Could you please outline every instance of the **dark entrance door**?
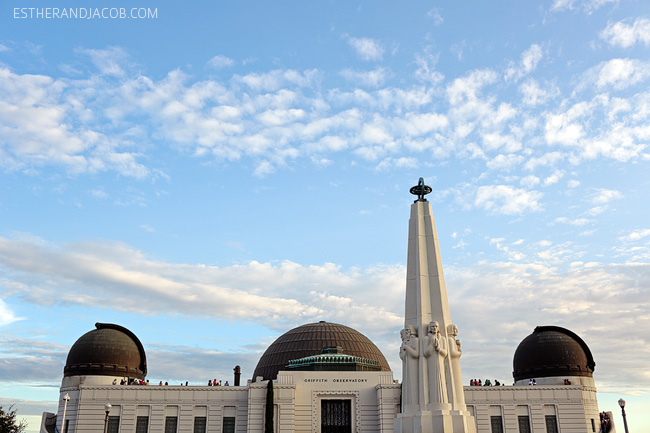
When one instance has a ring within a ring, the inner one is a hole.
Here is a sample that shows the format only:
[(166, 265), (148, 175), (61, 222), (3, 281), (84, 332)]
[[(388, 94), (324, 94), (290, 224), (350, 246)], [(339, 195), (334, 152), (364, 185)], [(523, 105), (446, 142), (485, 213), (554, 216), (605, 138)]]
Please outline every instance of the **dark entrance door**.
[(352, 433), (351, 422), (351, 400), (321, 400), (321, 433)]

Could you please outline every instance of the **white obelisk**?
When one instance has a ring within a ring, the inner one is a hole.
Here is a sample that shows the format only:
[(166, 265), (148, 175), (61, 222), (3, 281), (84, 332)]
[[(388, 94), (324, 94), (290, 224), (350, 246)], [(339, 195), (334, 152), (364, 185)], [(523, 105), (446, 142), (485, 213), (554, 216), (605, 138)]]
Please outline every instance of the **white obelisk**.
[(465, 405), (459, 359), (462, 352), (460, 342), (457, 338), (458, 328), (451, 321), (447, 294), (442, 267), (437, 234), (430, 203), (423, 197), (432, 191), (420, 177), (418, 185), (411, 188), (411, 193), (419, 196), (410, 209), (405, 312), (405, 326), (401, 333), (402, 339), (400, 353), (403, 363), (402, 396), (401, 412), (395, 420), (394, 433), (476, 433), (476, 424)]

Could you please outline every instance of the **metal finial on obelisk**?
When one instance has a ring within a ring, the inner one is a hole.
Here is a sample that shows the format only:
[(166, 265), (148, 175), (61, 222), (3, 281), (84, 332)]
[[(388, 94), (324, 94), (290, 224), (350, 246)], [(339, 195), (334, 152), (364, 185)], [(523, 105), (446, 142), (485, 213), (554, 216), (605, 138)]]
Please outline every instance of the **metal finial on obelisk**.
[(432, 188), (431, 187), (424, 184), (424, 180), (421, 176), (419, 179), (418, 185), (414, 186), (410, 188), (410, 193), (418, 196), (418, 199), (413, 202), (422, 201), (427, 201), (424, 197), (425, 195), (430, 193), (432, 192)]

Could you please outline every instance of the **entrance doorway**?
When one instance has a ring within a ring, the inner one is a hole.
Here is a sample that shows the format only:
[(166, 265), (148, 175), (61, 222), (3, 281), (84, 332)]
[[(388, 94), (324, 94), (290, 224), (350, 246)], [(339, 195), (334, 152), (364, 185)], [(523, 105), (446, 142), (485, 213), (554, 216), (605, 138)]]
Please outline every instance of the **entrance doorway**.
[(343, 400), (325, 399), (321, 401), (321, 433), (352, 433), (351, 422), (351, 400)]

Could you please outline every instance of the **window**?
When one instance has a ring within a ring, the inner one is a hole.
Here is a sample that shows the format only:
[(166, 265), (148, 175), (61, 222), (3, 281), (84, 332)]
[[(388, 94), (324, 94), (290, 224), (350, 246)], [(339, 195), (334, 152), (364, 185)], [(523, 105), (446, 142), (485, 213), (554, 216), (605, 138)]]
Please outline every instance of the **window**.
[(222, 432), (225, 433), (234, 433), (235, 431), (235, 417), (224, 417), (223, 419)]
[(198, 416), (194, 418), (194, 428), (193, 433), (206, 433), (206, 429), (207, 419), (205, 416)]
[(147, 433), (148, 431), (148, 425), (149, 417), (147, 416), (137, 416), (136, 427), (136, 433)]
[(547, 415), (545, 416), (546, 426), (546, 432), (549, 433), (558, 433), (557, 417), (554, 415)]
[(592, 432), (596, 432), (595, 425), (595, 420), (592, 418), (591, 420)]
[(323, 399), (321, 402), (321, 433), (351, 433), (352, 429), (351, 422), (351, 400), (335, 400)]
[(174, 416), (167, 416), (165, 419), (165, 433), (176, 433), (177, 429), (178, 417)]
[(494, 433), (502, 433), (504, 432), (503, 428), (503, 424), (502, 417), (500, 416), (492, 416), (490, 417), (491, 425), (491, 432)]
[(531, 433), (530, 420), (529, 416), (527, 415), (519, 415), (518, 418), (519, 433)]
[(107, 428), (107, 433), (118, 433), (119, 429), (119, 425), (120, 417), (118, 416), (109, 416)]

